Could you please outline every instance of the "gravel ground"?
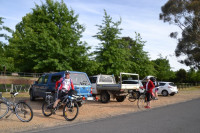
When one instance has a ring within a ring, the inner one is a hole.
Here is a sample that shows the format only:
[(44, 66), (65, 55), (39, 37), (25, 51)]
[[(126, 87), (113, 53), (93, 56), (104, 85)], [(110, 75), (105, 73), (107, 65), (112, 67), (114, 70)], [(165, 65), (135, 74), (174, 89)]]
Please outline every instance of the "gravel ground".
[[(13, 115), (6, 119), (7, 118), (2, 118), (0, 121), (0, 132), (3, 133), (7, 133), (18, 132), (37, 129), (41, 128), (52, 127), (60, 125), (70, 124), (74, 123), (87, 121), (97, 119), (110, 117), (112, 116), (124, 114), (132, 112), (140, 111), (137, 107), (137, 102), (130, 102), (126, 99), (125, 101), (120, 103), (115, 100), (110, 100), (112, 101), (106, 104), (105, 104), (95, 101), (86, 102), (83, 106), (79, 108), (79, 114), (77, 118), (73, 121), (72, 122), (66, 121), (62, 115), (62, 109), (58, 110), (55, 115), (48, 117), (43, 116), (41, 109), (42, 104), (43, 100), (39, 100), (32, 102), (27, 98), (23, 98), (23, 99), (27, 99), (28, 104), (32, 107), (34, 114), (33, 120), (27, 123), (26, 122), (22, 122), (15, 116), (17, 115)], [(183, 89), (182, 91), (178, 91), (180, 92), (174, 96), (162, 97), (164, 96), (159, 96), (159, 100), (152, 101), (152, 108), (154, 108), (167, 105), (186, 101), (198, 98), (200, 98), (200, 90), (184, 91)]]

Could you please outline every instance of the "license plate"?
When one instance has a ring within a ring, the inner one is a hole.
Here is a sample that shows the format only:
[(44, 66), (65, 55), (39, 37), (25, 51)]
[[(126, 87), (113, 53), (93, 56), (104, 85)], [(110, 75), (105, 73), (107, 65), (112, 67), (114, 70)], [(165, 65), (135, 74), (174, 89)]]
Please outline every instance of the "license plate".
[(87, 97), (87, 100), (94, 100), (94, 98), (92, 97)]

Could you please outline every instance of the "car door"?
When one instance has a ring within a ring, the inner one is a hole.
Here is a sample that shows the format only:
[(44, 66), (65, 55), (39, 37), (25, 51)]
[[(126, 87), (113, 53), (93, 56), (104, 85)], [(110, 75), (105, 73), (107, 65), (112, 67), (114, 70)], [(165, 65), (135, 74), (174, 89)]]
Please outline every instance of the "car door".
[(40, 77), (39, 78), (36, 84), (34, 84), (34, 94), (36, 97), (40, 95), (39, 92), (40, 94), (40, 87), (43, 81), (44, 77), (44, 75), (43, 75)]
[(165, 83), (160, 82), (159, 85), (158, 94), (161, 94), (162, 92), (165, 88)]
[(44, 77), (43, 75), (43, 80), (39, 87), (39, 96), (41, 97), (45, 97), (47, 89), (48, 89), (48, 84), (49, 76), (47, 73)]

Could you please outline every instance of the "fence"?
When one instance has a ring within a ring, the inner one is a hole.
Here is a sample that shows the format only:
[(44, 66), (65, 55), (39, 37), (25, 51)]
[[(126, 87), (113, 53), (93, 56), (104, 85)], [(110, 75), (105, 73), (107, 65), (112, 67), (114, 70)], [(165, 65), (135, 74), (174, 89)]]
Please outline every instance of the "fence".
[(0, 84), (0, 92), (28, 92), (31, 86), (32, 85), (24, 85), (26, 84), (22, 85), (10, 84)]
[(178, 89), (182, 89), (189, 88), (195, 86), (200, 86), (200, 83), (176, 83), (176, 85)]
[(19, 72), (6, 72), (0, 71), (0, 76), (13, 76), (26, 77), (36, 77), (36, 78), (40, 77), (43, 73), (33, 73)]

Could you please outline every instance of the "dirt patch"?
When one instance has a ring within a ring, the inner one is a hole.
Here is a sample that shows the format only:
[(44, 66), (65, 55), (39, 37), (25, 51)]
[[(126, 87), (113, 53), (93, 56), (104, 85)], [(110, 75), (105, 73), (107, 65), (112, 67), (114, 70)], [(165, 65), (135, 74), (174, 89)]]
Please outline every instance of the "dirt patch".
[[(130, 102), (126, 99), (125, 101), (120, 103), (115, 100), (111, 100), (111, 102), (106, 104), (103, 104), (99, 102), (87, 102), (81, 107), (80, 108), (78, 117), (73, 121), (71, 122), (66, 121), (62, 115), (62, 109), (56, 112), (56, 115), (51, 115), (53, 116), (47, 117), (43, 116), (41, 109), (42, 104), (43, 100), (38, 100), (34, 102), (30, 102), (28, 98), (24, 98), (22, 99), (27, 99), (28, 104), (32, 107), (34, 114), (33, 120), (27, 123), (26, 123), (19, 121), (15, 115), (14, 115), (8, 118), (9, 119), (3, 118), (0, 121), (0, 131), (1, 133), (6, 132), (6, 133), (11, 132), (18, 132), (22, 131), (38, 129), (40, 128), (53, 127), (59, 125), (64, 125), (96, 119), (110, 117), (112, 116), (124, 114), (132, 112), (140, 111), (137, 107), (137, 102)], [(160, 96), (158, 100), (152, 102), (152, 108), (154, 108), (167, 105), (186, 101), (198, 98), (200, 98), (200, 90), (195, 90), (191, 91), (180, 91), (177, 95), (173, 96), (170, 96), (166, 97)]]
[(34, 81), (35, 81), (39, 78), (28, 78), (20, 77), (6, 76), (0, 76), (0, 84), (29, 84), (30, 85), (34, 83)]

